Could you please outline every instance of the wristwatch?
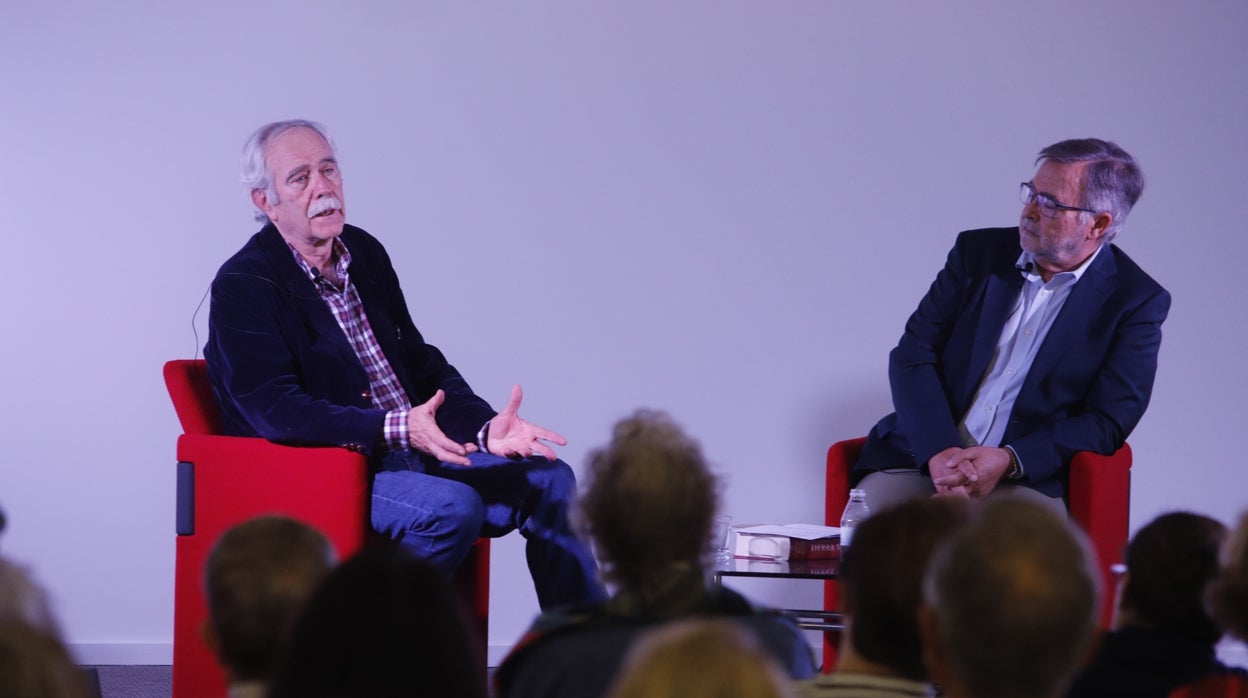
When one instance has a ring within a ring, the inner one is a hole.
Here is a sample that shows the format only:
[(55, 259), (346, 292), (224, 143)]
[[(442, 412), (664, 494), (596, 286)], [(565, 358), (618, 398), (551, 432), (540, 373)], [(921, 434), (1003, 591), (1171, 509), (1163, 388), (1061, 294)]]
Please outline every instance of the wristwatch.
[(1009, 465), (1004, 475), (1005, 480), (1016, 481), (1022, 479), (1024, 473), (1020, 462), (1016, 454), (1012, 448), (1006, 447), (1005, 448), (1009, 454), (1010, 460)]

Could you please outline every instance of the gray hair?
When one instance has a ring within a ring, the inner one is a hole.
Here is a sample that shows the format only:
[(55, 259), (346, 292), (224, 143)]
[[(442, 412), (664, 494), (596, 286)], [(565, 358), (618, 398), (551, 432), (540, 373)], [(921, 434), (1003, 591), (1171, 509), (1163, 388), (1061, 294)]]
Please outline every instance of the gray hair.
[(1066, 520), (1040, 504), (1006, 494), (988, 500), (972, 523), (950, 537), (934, 556), (924, 578), (923, 599), (932, 612), (948, 666), (972, 696), (1013, 696), (1017, 698), (1039, 698), (1063, 693), (1094, 634), (1100, 597), (1100, 582), (1086, 538)]
[[(317, 122), (300, 119), (293, 119), (269, 123), (256, 130), (248, 140), (243, 149), (241, 164), (241, 181), (248, 191), (263, 190), (269, 202), (276, 205), (279, 201), (274, 181), (266, 160), (266, 152), (269, 145), (280, 135), (295, 128), (308, 128), (322, 136), (329, 145), (336, 160), (338, 151), (326, 126)], [(266, 223), (270, 220), (265, 213), (256, 207), (254, 216), (257, 221)]]
[(1062, 140), (1041, 150), (1036, 160), (1037, 165), (1045, 161), (1061, 163), (1089, 162), (1079, 207), (1111, 213), (1113, 220), (1105, 235), (1105, 243), (1112, 242), (1124, 226), (1127, 216), (1141, 195), (1144, 187), (1144, 178), (1141, 170), (1132, 156), (1115, 143), (1095, 138)]
[(587, 485), (576, 509), (577, 524), (592, 536), (603, 564), (604, 576), (624, 589), (644, 592), (670, 581), (672, 564), (686, 564), (689, 568), (700, 569), (710, 535), (711, 523), (718, 506), (718, 481), (706, 461), (700, 446), (665, 412), (642, 409), (615, 424), (611, 443), (588, 454)]

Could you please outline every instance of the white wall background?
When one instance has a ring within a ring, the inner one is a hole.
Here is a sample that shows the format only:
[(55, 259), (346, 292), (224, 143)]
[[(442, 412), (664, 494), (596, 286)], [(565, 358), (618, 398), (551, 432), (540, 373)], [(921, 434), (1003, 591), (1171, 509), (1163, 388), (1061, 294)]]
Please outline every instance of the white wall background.
[[(351, 221), (381, 237), (397, 263), (417, 323), (485, 396), (499, 404), (515, 380), (527, 386), (526, 416), (571, 438), (561, 455), (578, 468), (615, 420), (641, 405), (666, 408), (700, 438), (726, 480), (725, 509), (740, 521), (820, 521), (824, 452), (831, 441), (862, 434), (889, 408), (885, 357), (960, 229), (1017, 222), (1016, 182), (1030, 178), (1035, 151), (1061, 138), (1094, 135), (1115, 139), (1139, 158), (1150, 182), (1120, 244), (1174, 294), (1153, 404), (1134, 435), (1133, 530), (1164, 510), (1190, 508), (1229, 521), (1248, 506), (1243, 462), (1246, 239), (1242, 211), (1248, 153), (1248, 5), (1239, 0), (998, 2), (700, 1), (469, 3), (435, 2), (114, 2), (13, 0), (0, 7), (0, 200), (3, 204), (0, 502), (10, 517), (2, 552), (29, 564), (54, 596), (70, 639), (87, 662), (168, 662), (172, 620), (175, 418), (159, 375), (165, 359), (192, 356), (204, 340), (206, 309), (191, 320), (215, 268), (255, 230), (237, 175), (238, 152), (251, 129), (269, 120), (303, 115), (329, 124), (341, 149)], [(490, 642), (497, 653), (512, 643), (537, 610), (518, 536), (495, 545)], [(767, 603), (816, 606), (820, 588), (793, 583), (745, 589)]]

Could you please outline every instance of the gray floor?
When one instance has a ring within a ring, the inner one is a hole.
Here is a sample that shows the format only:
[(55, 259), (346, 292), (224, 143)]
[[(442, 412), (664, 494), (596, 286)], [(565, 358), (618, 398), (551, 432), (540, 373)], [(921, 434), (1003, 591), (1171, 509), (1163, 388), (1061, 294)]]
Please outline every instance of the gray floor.
[(172, 698), (172, 667), (168, 665), (99, 665), (85, 668), (95, 670), (99, 680), (100, 698)]
[(89, 667), (96, 670), (99, 680), (100, 698), (172, 698), (172, 667), (168, 665), (102, 665)]

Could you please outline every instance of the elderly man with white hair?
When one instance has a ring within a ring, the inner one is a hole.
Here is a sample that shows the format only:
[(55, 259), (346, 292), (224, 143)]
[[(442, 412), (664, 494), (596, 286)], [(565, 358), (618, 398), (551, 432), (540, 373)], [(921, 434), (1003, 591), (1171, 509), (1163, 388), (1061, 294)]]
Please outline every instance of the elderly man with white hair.
[(265, 438), (284, 444), (345, 447), (367, 454), (373, 467), (371, 526), (450, 574), (479, 536), (497, 537), (517, 529), (527, 540), (527, 559), (542, 608), (602, 598), (593, 556), (570, 530), (566, 514), (576, 488), (572, 468), (557, 459), (549, 444), (565, 445), (565, 438), (519, 417), (522, 391), (514, 385), (508, 404), (498, 413), (473, 392), (462, 376), (414, 326), (396, 273), (381, 242), (363, 230), (347, 224), (342, 169), (326, 127), (308, 120), (269, 123), (255, 132), (243, 151), (243, 179), (263, 227), (221, 268), (212, 284), (208, 342), (205, 351), (210, 379), (227, 434)]

